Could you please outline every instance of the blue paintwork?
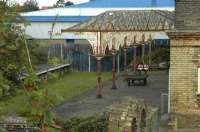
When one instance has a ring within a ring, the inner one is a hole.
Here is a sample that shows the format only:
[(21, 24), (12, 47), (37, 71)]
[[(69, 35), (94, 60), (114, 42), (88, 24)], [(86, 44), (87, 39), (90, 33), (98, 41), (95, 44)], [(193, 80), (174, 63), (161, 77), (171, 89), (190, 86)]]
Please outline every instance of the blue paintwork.
[[(58, 19), (57, 17), (56, 22), (82, 22), (90, 18), (90, 16), (58, 16)], [(55, 16), (24, 16), (25, 19), (30, 22), (55, 22)]]
[[(175, 0), (93, 0), (95, 1), (88, 2), (81, 4), (74, 5), (70, 6), (65, 7), (67, 8), (149, 8), (153, 7), (162, 8), (174, 8), (175, 6)], [(59, 16), (57, 20), (57, 22), (82, 22), (90, 18), (89, 16)], [(55, 20), (55, 16), (24, 16), (24, 17), (27, 21), (34, 22), (54, 22)]]
[(77, 8), (79, 7), (84, 8), (121, 8), (119, 7), (124, 8), (143, 8), (147, 7), (145, 8), (152, 7), (175, 7), (175, 0), (95, 0), (93, 1), (81, 4), (69, 6), (65, 8), (74, 8), (72, 7)]

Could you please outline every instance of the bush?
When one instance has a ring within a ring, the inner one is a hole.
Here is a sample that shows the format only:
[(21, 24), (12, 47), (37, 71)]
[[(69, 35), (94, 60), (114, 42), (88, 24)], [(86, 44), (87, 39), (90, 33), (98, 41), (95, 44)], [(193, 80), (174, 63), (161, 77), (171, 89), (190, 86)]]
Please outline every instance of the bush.
[(54, 57), (52, 58), (48, 61), (49, 66), (50, 65), (53, 66), (57, 66), (63, 63), (61, 61), (59, 58), (55, 57)]
[(53, 81), (57, 80), (59, 78), (59, 74), (57, 73), (48, 72), (47, 77), (48, 75), (48, 80)]
[(108, 115), (105, 113), (101, 115), (99, 115), (83, 118), (73, 118), (64, 123), (64, 126), (63, 126), (66, 132), (107, 132), (108, 130)]
[(157, 50), (152, 56), (153, 63), (166, 62), (168, 62), (170, 59), (170, 49), (164, 48), (160, 48), (162, 49)]
[(24, 81), (24, 85), (28, 91), (37, 90), (38, 90), (38, 85), (40, 81), (38, 78), (38, 77), (32, 69), (27, 69), (27, 71), (28, 75), (25, 77)]

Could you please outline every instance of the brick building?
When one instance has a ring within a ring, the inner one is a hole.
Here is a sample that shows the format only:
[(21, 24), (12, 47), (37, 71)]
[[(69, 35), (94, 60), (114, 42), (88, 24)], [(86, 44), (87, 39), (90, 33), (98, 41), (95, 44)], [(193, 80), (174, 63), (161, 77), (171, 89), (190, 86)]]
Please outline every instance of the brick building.
[(200, 0), (176, 0), (176, 6), (175, 11), (176, 17), (175, 24), (175, 28), (173, 31), (167, 32), (171, 40), (171, 51), (170, 74), (170, 84), (169, 88), (170, 98), (169, 96), (170, 102), (170, 109), (169, 109), (171, 113), (188, 114), (196, 114), (200, 115), (200, 101), (198, 101), (200, 98), (200, 41)]

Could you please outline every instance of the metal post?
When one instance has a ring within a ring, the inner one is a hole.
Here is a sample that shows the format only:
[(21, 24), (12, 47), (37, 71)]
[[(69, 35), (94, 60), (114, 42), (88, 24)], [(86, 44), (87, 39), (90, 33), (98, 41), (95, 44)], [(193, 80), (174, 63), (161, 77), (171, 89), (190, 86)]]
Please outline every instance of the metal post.
[(136, 56), (137, 58), (136, 54), (137, 55), (136, 51), (137, 53), (136, 46), (134, 46), (133, 49), (133, 64), (132, 65), (134, 73), (136, 70)]
[(134, 71), (136, 71), (136, 67), (137, 63), (136, 61), (137, 57), (137, 47), (135, 45), (134, 50)]
[(145, 52), (145, 44), (142, 44), (142, 63), (145, 64), (144, 60)]
[(151, 61), (152, 57), (151, 58), (152, 54), (151, 41), (149, 44), (149, 66), (151, 66), (151, 62), (153, 61)]
[(96, 57), (97, 59), (97, 96), (96, 94), (97, 98), (102, 98), (102, 86), (101, 73), (101, 61), (102, 57)]
[(117, 89), (116, 84), (116, 73), (115, 64), (115, 60), (116, 52), (113, 52), (112, 54), (113, 58), (112, 62), (113, 60), (113, 62), (112, 66), (113, 64), (112, 69), (112, 80), (113, 84), (112, 85), (112, 89)]
[(91, 72), (91, 54), (89, 52), (88, 57), (88, 71)]
[(134, 47), (132, 50), (132, 71), (134, 71), (134, 64), (135, 66), (134, 59)]
[(118, 52), (117, 58), (117, 62), (118, 74), (120, 71), (120, 64), (119, 63), (120, 59), (119, 54)]
[(124, 40), (124, 68), (125, 76), (127, 76), (127, 37), (125, 37)]
[(124, 70), (126, 76), (127, 74), (127, 48), (124, 48)]

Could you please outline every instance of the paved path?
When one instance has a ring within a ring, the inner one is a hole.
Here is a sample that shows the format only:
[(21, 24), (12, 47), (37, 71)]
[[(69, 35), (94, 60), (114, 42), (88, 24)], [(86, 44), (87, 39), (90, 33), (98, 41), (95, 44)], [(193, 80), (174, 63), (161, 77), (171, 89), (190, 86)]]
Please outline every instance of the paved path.
[(93, 114), (102, 112), (109, 106), (115, 102), (126, 96), (132, 96), (140, 98), (143, 98), (147, 103), (148, 104), (158, 107), (160, 107), (161, 93), (167, 93), (168, 85), (168, 73), (165, 72), (167, 71), (160, 71), (158, 72), (152, 72), (149, 76), (148, 80), (148, 84), (145, 86), (134, 86), (128, 87), (127, 82), (123, 81), (123, 77), (118, 77), (118, 79), (117, 83), (118, 89), (117, 90), (113, 90), (111, 89), (112, 83), (111, 81), (105, 81), (103, 84), (103, 98), (101, 99), (97, 99), (95, 95), (96, 92), (95, 89), (89, 91), (71, 99), (71, 100), (65, 102), (53, 110), (58, 114), (58, 115), (64, 119), (66, 119), (77, 116), (82, 116), (80, 117), (88, 116)]

